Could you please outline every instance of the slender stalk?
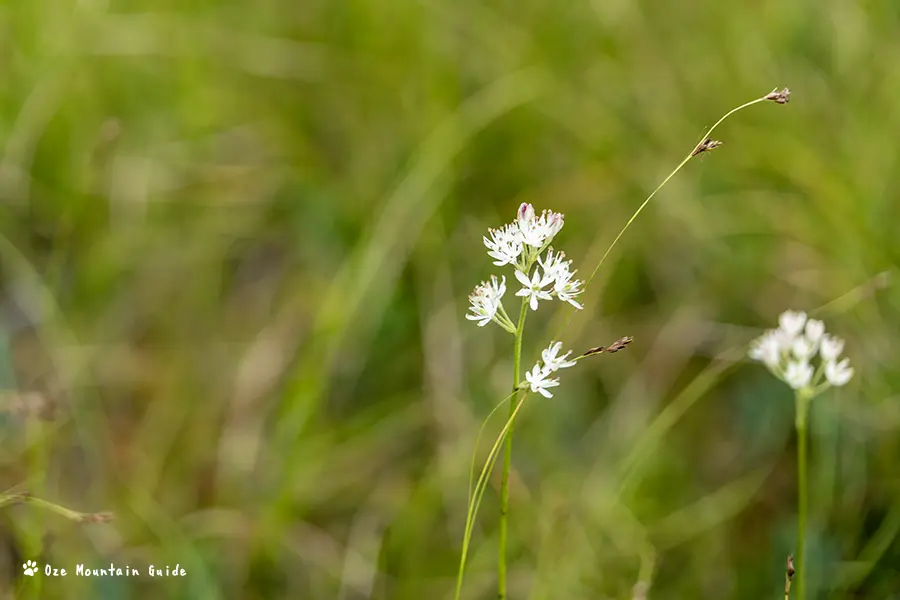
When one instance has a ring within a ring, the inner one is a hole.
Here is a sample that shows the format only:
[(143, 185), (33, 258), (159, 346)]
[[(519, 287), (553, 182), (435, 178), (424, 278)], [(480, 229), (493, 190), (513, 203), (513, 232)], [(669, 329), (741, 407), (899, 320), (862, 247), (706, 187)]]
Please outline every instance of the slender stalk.
[(453, 600), (459, 600), (461, 596), (462, 584), (465, 569), (465, 565), (475, 520), (487, 483), (488, 474), (493, 471), (500, 448), (518, 412), (524, 403), (527, 393), (515, 403), (512, 413), (492, 446), (477, 482), (472, 492), (467, 511), (467, 515), (455, 595)]
[[(512, 437), (513, 431), (512, 420), (506, 435), (500, 494), (500, 523), (498, 557), (498, 600), (505, 600), (507, 596), (507, 565), (506, 561), (508, 529), (508, 491), (509, 475), (511, 467)], [(521, 353), (524, 325), (528, 307), (527, 298), (523, 298), (514, 343), (513, 384), (513, 390), (516, 390), (521, 378)], [(516, 405), (514, 401), (510, 406), (510, 419), (513, 418)]]
[(610, 245), (595, 268), (590, 277), (585, 283), (585, 288), (588, 286), (604, 262), (607, 257), (627, 230), (650, 201), (692, 158), (698, 154), (698, 150), (702, 144), (706, 141), (716, 128), (730, 116), (735, 113), (754, 104), (766, 101), (767, 97), (761, 97), (739, 106), (731, 110), (719, 119), (706, 133), (701, 140), (683, 160), (657, 187), (644, 201), (633, 214), (619, 233)]
[(805, 600), (805, 538), (807, 515), (808, 496), (807, 479), (807, 420), (809, 397), (804, 390), (799, 390), (796, 395), (796, 414), (795, 423), (797, 434), (798, 469), (797, 473), (798, 483), (798, 518), (797, 549), (795, 565), (796, 572), (795, 589), (796, 593), (795, 600)]

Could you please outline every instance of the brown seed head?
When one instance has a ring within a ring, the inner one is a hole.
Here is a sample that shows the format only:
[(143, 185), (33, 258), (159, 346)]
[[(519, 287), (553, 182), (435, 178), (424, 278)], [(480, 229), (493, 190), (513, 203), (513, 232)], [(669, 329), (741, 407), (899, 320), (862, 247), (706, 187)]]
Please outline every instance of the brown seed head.
[(765, 97), (765, 99), (774, 101), (779, 104), (785, 104), (789, 102), (790, 96), (790, 91), (787, 87), (779, 91), (776, 89), (774, 90)]
[(723, 142), (706, 138), (704, 141), (697, 145), (697, 146), (692, 153), (692, 157), (702, 153), (710, 151), (722, 145)]
[(608, 346), (599, 346), (588, 350), (581, 356), (585, 357), (603, 353), (614, 353), (625, 348), (629, 344), (633, 341), (633, 337), (627, 336), (614, 342)]

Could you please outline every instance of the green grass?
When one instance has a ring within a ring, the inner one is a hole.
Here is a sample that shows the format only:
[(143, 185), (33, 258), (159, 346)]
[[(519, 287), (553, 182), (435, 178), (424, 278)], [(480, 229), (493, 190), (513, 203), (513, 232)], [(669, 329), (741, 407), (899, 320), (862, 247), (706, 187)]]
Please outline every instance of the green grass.
[[(1, 492), (24, 491), (79, 513), (114, 512), (112, 524), (82, 524), (28, 503), (4, 505), (1, 581), (37, 598), (35, 579), (10, 582), (27, 557), (73, 570), (76, 564), (185, 565), (186, 578), (40, 579), (41, 598), (452, 598), (467, 513), (467, 482), (474, 440), (487, 413), (509, 393), (509, 335), (464, 320), (470, 288), (494, 271), (480, 242), (486, 228), (508, 222), (521, 201), (567, 214), (561, 243), (586, 277), (637, 207), (724, 111), (779, 86), (792, 88), (791, 104), (744, 111), (715, 130), (724, 146), (689, 164), (656, 196), (610, 254), (565, 331), (564, 346), (582, 350), (631, 334), (630, 347), (567, 372), (552, 401), (530, 396), (516, 419), (509, 498), (508, 598), (625, 598), (649, 572), (652, 598), (777, 598), (783, 590), (785, 556), (795, 550), (797, 499), (791, 393), (740, 352), (781, 310), (819, 308), (858, 370), (849, 386), (816, 399), (810, 407), (806, 598), (886, 598), (900, 589), (896, 460), (900, 449), (897, 173), (900, 13), (890, 2), (749, 4), (638, 2), (514, 3), (377, 1), (157, 2), (15, 0), (0, 5), (0, 281), (3, 394)], [(495, 598), (500, 470), (490, 477), (473, 531), (463, 598)], [(522, 353), (525, 367), (570, 316), (563, 310), (530, 316)], [(56, 413), (38, 425), (5, 403), (35, 391)], [(500, 418), (487, 426), (483, 440), (494, 440), (503, 425)]]

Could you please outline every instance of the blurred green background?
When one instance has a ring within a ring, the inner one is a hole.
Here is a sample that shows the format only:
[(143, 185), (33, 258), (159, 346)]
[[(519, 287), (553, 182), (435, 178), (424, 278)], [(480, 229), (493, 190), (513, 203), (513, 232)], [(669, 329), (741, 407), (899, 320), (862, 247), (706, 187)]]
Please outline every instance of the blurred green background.
[[(761, 2), (376, 0), (236, 1), (14, 0), (0, 3), (0, 341), (2, 486), (85, 512), (114, 511), (112, 524), (82, 524), (24, 502), (3, 507), (3, 581), (19, 598), (237, 598), (438, 599), (452, 597), (465, 517), (469, 463), (479, 424), (510, 387), (511, 338), (497, 327), (478, 328), (464, 318), (471, 288), (494, 272), (480, 236), (512, 219), (520, 201), (566, 213), (566, 225), (556, 240), (586, 276), (638, 205), (726, 110), (786, 85), (794, 92), (789, 105), (761, 104), (738, 113), (715, 132), (725, 146), (689, 164), (650, 204), (598, 273), (562, 340), (579, 352), (629, 334), (636, 339), (626, 351), (585, 361), (567, 372), (553, 399), (530, 397), (517, 424), (511, 492), (511, 599), (629, 598), (641, 574), (653, 573), (649, 598), (775, 598), (782, 594), (785, 558), (795, 544), (796, 498), (791, 390), (742, 357), (747, 343), (787, 308), (815, 311), (842, 338), (858, 375), (848, 386), (819, 397), (812, 406), (809, 598), (900, 598), (900, 309), (895, 270), (899, 258), (900, 4), (886, 0)], [(498, 474), (487, 491), (473, 540), (464, 598), (495, 598)], [(96, 568), (111, 562), (137, 568), (178, 563), (188, 571), (183, 578), (80, 578), (71, 575), (77, 562)], [(524, 361), (528, 366), (572, 311), (558, 301), (529, 317)], [(25, 558), (69, 569), (69, 578), (20, 577)], [(496, 418), (487, 426), (488, 443), (503, 423)]]

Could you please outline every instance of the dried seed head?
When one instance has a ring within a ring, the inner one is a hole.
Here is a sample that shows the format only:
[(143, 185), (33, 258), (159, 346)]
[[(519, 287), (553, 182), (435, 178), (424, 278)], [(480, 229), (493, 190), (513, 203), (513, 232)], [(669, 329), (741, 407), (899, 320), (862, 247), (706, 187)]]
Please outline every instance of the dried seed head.
[(633, 337), (629, 336), (621, 338), (615, 342), (607, 348), (607, 352), (614, 353), (625, 348), (629, 344), (633, 341)]
[(722, 145), (723, 142), (707, 138), (699, 144), (697, 146), (694, 150), (691, 155), (692, 157), (702, 153), (710, 151)]
[(614, 342), (608, 346), (600, 346), (590, 349), (581, 356), (585, 357), (603, 353), (614, 353), (625, 348), (630, 343), (634, 340), (632, 336), (626, 336)]
[(776, 89), (774, 90), (766, 96), (765, 95), (765, 99), (774, 101), (779, 104), (785, 104), (789, 102), (790, 95), (790, 91), (787, 87), (779, 91)]

